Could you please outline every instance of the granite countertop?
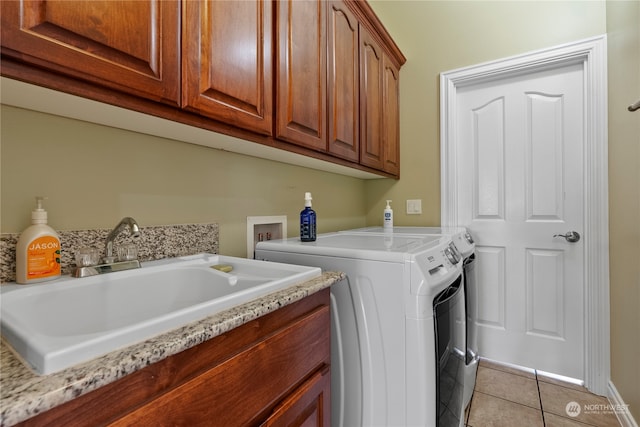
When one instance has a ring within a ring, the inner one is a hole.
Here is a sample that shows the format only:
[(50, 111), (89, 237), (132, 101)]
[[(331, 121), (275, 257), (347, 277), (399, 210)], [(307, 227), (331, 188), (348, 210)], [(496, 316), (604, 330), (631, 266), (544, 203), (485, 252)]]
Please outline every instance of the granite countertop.
[(14, 354), (4, 340), (0, 344), (0, 426), (11, 426), (119, 379), (129, 374), (224, 333), (232, 329), (328, 287), (345, 278), (344, 273), (334, 272), (324, 272), (320, 277), (304, 282), (206, 318), (148, 340), (108, 354), (84, 363), (50, 375), (39, 376), (25, 366)]

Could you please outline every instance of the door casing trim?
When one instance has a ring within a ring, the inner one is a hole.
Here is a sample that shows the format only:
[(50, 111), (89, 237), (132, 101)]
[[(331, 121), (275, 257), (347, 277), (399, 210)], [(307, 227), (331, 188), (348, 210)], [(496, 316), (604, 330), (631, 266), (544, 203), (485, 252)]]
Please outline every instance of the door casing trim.
[(585, 252), (584, 273), (585, 283), (584, 306), (584, 346), (585, 386), (596, 394), (607, 395), (610, 378), (610, 325), (609, 292), (608, 170), (607, 79), (606, 34), (595, 37), (502, 59), (444, 72), (440, 76), (441, 225), (452, 226), (457, 225), (458, 209), (457, 179), (459, 166), (455, 155), (457, 146), (456, 128), (457, 124), (456, 111), (457, 90), (463, 87), (576, 63), (582, 63), (584, 72), (584, 116), (586, 145), (584, 156), (584, 244)]

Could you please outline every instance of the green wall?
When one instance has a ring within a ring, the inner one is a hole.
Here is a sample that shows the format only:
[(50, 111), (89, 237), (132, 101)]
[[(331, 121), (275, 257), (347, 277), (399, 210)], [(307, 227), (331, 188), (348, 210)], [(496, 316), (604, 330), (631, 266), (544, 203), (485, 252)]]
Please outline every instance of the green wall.
[(627, 106), (640, 99), (640, 1), (607, 1), (609, 103), (609, 187), (610, 255), (611, 359), (611, 376), (613, 382), (632, 412), (636, 422), (640, 422), (640, 311), (640, 233), (640, 111), (628, 112)]
[[(408, 60), (401, 70), (400, 89), (400, 101), (401, 177), (400, 181), (380, 180), (367, 182), (367, 223), (381, 222), (385, 199), (393, 199), (394, 222), (399, 225), (440, 225), (439, 74), (443, 72), (606, 33), (605, 3), (601, 1), (433, 1), (373, 0), (370, 4)], [(423, 199), (423, 215), (405, 215), (405, 199)]]
[[(49, 199), (45, 203), (51, 226), (63, 230), (70, 230), (114, 227), (123, 216), (133, 216), (141, 226), (150, 225), (215, 222), (220, 223), (220, 254), (246, 256), (246, 216), (287, 215), (289, 237), (298, 236), (299, 212), (304, 208), (304, 191), (312, 191), (320, 232), (364, 226), (365, 201), (363, 180), (175, 141), (3, 105), (1, 111), (1, 208), (2, 232), (18, 232), (30, 225), (30, 215), (36, 195), (46, 195)], [(223, 137), (212, 133), (212, 138)]]

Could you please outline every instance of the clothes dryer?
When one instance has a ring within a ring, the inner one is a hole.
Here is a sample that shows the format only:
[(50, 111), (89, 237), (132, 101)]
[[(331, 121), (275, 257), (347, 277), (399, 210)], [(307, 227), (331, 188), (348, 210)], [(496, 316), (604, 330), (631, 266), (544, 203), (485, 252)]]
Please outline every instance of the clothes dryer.
[[(464, 339), (465, 323), (462, 275), (463, 264), (448, 236), (385, 235), (343, 232), (318, 235), (315, 242), (301, 242), (295, 239), (259, 242), (255, 251), (257, 259), (320, 267), (324, 270), (343, 271), (348, 278), (331, 288), (332, 326), (331, 390), (332, 398), (332, 427), (373, 426), (459, 426), (462, 416), (462, 377), (459, 368), (464, 366)], [(447, 401), (443, 411), (438, 411), (438, 401)]]
[(478, 346), (477, 317), (478, 306), (477, 283), (475, 264), (475, 243), (471, 235), (465, 227), (421, 227), (397, 226), (389, 230), (382, 227), (369, 227), (345, 231), (349, 233), (361, 233), (385, 235), (385, 233), (394, 235), (433, 236), (446, 236), (450, 237), (463, 258), (464, 286), (466, 322), (465, 344), (466, 348), (465, 357), (464, 405), (465, 409), (469, 404), (473, 394), (479, 360)]

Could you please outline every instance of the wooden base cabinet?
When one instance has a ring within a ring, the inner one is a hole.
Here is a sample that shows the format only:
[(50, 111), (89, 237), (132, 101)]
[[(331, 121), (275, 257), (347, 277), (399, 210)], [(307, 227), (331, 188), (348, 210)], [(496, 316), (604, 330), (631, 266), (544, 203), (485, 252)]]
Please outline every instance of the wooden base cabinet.
[(330, 332), (329, 289), (325, 289), (304, 299), (237, 328), (227, 333), (127, 376), (119, 380), (24, 422), (22, 426), (68, 425), (79, 426), (265, 426), (330, 426)]
[(283, 403), (277, 407), (272, 416), (271, 415), (262, 426), (280, 426), (284, 427), (299, 426), (330, 426), (330, 420), (331, 414), (329, 402), (330, 386), (330, 373), (327, 368), (326, 370), (318, 371), (308, 380), (304, 383), (288, 398)]

